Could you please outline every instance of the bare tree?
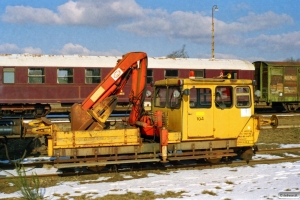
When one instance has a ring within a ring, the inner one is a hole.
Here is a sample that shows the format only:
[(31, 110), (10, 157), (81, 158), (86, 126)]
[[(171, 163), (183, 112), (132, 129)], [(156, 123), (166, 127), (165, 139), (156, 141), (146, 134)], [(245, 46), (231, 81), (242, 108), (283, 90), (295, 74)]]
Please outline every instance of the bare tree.
[(286, 62), (300, 62), (300, 58), (296, 59), (295, 59), (292, 57), (284, 60)]
[(184, 44), (181, 49), (174, 51), (170, 54), (167, 55), (167, 58), (189, 58), (187, 51), (185, 51), (185, 47), (186, 45)]

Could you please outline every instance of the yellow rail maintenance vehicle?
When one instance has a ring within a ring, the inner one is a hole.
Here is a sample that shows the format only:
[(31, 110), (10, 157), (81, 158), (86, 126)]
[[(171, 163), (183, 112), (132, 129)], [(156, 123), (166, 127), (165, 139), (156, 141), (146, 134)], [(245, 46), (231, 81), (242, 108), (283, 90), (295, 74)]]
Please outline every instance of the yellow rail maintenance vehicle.
[[(192, 151), (186, 154), (185, 158), (187, 159), (191, 156), (198, 158), (205, 158), (211, 162), (217, 162), (223, 157), (239, 155), (246, 160), (250, 160), (253, 154), (253, 150), (257, 141), (259, 134), (261, 125), (265, 124), (269, 124), (275, 128), (278, 123), (276, 116), (272, 116), (270, 120), (263, 119), (259, 116), (254, 115), (253, 91), (252, 80), (247, 80), (224, 79), (221, 77), (214, 79), (167, 79), (155, 82), (155, 93), (152, 111), (162, 111), (165, 116), (165, 126), (169, 133), (168, 150), (173, 150), (174, 153), (177, 150)], [(173, 153), (172, 157), (168, 156), (168, 160), (181, 160), (186, 153), (180, 154)], [(199, 150), (197, 157), (194, 152), (197, 150)], [(215, 156), (206, 157), (212, 153)]]
[[(45, 118), (31, 122), (30, 132), (47, 136), (48, 140), (48, 155), (56, 157), (57, 168), (65, 168), (87, 166), (100, 166), (114, 164), (150, 162), (163, 162), (204, 159), (212, 163), (218, 162), (223, 158), (229, 158), (239, 156), (249, 162), (255, 152), (255, 145), (262, 125), (270, 125), (275, 128), (278, 124), (278, 120), (276, 116), (266, 119), (254, 114), (254, 99), (253, 84), (251, 80), (228, 79), (222, 76), (209, 79), (195, 79), (192, 71), (190, 77), (185, 79), (172, 78), (155, 82), (153, 92), (145, 91), (147, 60), (147, 56), (143, 51), (125, 54), (122, 59), (111, 72), (82, 104), (74, 104), (71, 113), (71, 125), (69, 129), (59, 124), (53, 124)], [(129, 98), (132, 104), (132, 109), (128, 118), (119, 123), (111, 124), (107, 119), (116, 106), (118, 92), (124, 86), (130, 75), (132, 75), (132, 92)], [(152, 96), (152, 111), (144, 111), (143, 106), (143, 101), (146, 95)], [(67, 160), (60, 159), (63, 156), (70, 156)]]

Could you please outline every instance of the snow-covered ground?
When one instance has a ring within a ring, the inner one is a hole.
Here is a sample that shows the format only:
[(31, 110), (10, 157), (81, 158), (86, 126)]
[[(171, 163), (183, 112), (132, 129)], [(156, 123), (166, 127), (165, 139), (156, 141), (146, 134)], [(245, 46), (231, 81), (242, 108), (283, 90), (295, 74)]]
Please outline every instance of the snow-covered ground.
[[(230, 167), (230, 166), (218, 168), (197, 170), (193, 169), (189, 170), (180, 170), (169, 172), (164, 172), (157, 174), (150, 173), (147, 178), (136, 178), (126, 175), (122, 181), (112, 182), (106, 182), (106, 178), (100, 178), (94, 183), (88, 183), (82, 184), (78, 181), (70, 182), (60, 182), (55, 186), (47, 188), (42, 188), (41, 190), (45, 199), (57, 199), (61, 198), (53, 194), (58, 194), (62, 195), (67, 193), (71, 196), (80, 196), (86, 194), (90, 198), (101, 197), (110, 194), (125, 194), (129, 192), (138, 193), (145, 191), (153, 191), (157, 194), (163, 194), (168, 191), (179, 192), (184, 191), (182, 199), (230, 199), (234, 200), (239, 199), (282, 199), (286, 194), (290, 198), (300, 198), (300, 161), (295, 162), (288, 162), (277, 164), (259, 164), (250, 166)], [(52, 173), (58, 171), (52, 167), (51, 169), (27, 169), (28, 174), (45, 172)], [(0, 193), (0, 198), (6, 198), (19, 197), (19, 192), (10, 194)], [(7, 176), (6, 171), (0, 171), (0, 176)], [(15, 173), (12, 169), (9, 173)], [(268, 158), (268, 156), (263, 156), (263, 158)], [(177, 199), (175, 198), (167, 198), (170, 199)], [(255, 159), (259, 159), (257, 156)]]

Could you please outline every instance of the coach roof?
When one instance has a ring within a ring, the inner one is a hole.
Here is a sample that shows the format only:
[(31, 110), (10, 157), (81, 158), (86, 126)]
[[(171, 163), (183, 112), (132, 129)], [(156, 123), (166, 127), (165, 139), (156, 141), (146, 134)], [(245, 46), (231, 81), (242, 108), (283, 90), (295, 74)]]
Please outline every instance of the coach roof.
[[(71, 55), (51, 55), (29, 54), (0, 54), (0, 66), (17, 66), (40, 67), (95, 67), (110, 68), (114, 67), (119, 59), (121, 59), (121, 56), (93, 56)], [(212, 60), (210, 59), (188, 58), (176, 58), (154, 57), (148, 57), (148, 68), (153, 69), (153, 68), (170, 69), (180, 69), (184, 68), (191, 69), (216, 69), (249, 70), (254, 70), (253, 64), (248, 61), (232, 59), (216, 59)]]

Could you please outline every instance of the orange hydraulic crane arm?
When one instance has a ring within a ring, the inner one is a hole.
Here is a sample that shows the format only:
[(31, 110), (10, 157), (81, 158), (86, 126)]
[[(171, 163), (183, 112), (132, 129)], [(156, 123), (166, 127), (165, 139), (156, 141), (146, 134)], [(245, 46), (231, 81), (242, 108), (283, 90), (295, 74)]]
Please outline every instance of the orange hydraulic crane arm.
[[(137, 67), (136, 63), (141, 60), (141, 65), (140, 67), (146, 76), (147, 60), (147, 54), (143, 52), (132, 52), (124, 55), (123, 56), (122, 60), (119, 61), (115, 67), (105, 78), (92, 92), (83, 102), (82, 105), (82, 109), (85, 110), (91, 109), (93, 105), (96, 104), (112, 94), (115, 94), (116, 90), (119, 91), (123, 88), (126, 83), (129, 77), (125, 77), (121, 75), (123, 75), (134, 67)], [(133, 82), (132, 87), (135, 91), (134, 86), (134, 82), (137, 83), (140, 81), (144, 82), (140, 84), (144, 88), (145, 84), (144, 80), (138, 80), (135, 78), (143, 78), (141, 77), (137, 77), (136, 73), (132, 71), (132, 78)], [(140, 87), (139, 87), (138, 90), (145, 89)], [(121, 86), (122, 88), (121, 88), (117, 86)]]
[(72, 130), (98, 130), (103, 128), (103, 124), (116, 104), (116, 95), (120, 92), (127, 82), (130, 77), (132, 77), (132, 89), (128, 99), (133, 105), (128, 121), (130, 125), (134, 125), (135, 123), (140, 117), (143, 110), (143, 102), (145, 97), (147, 64), (147, 54), (143, 52), (130, 52), (132, 53), (125, 54), (121, 60), (120, 59), (115, 67), (91, 93), (83, 102), (81, 105), (75, 103), (72, 107), (71, 114), (71, 122)]

